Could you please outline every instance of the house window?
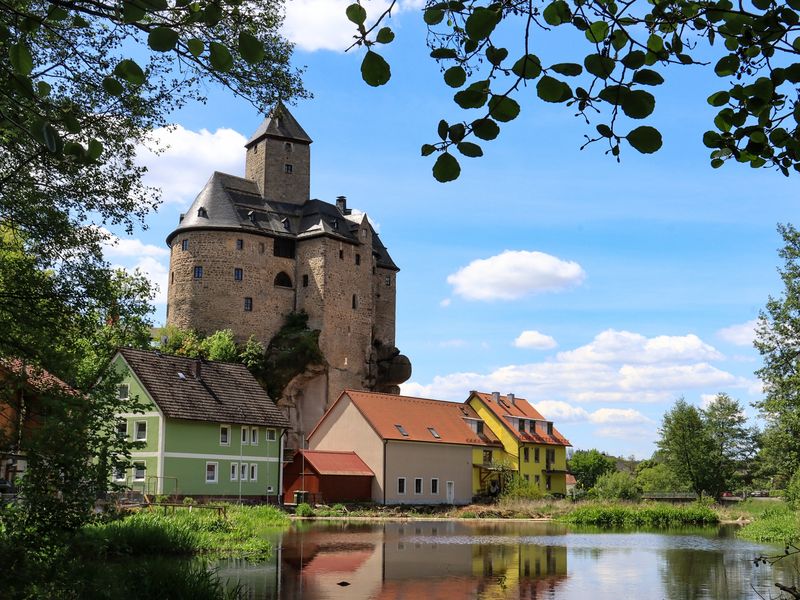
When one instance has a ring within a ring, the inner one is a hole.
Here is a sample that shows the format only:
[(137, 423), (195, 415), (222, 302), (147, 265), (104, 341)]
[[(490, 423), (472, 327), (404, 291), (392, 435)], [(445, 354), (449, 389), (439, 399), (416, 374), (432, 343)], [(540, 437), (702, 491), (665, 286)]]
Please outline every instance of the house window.
[(414, 483), (414, 493), (417, 494), (422, 494), (423, 488), (423, 479), (421, 478), (415, 478)]
[(234, 462), (233, 462), (231, 463), (230, 464), (230, 481), (237, 481), (238, 479), (238, 463)]
[(195, 279), (199, 279), (203, 277), (203, 267), (201, 266), (195, 266), (194, 268), (193, 275)]
[(551, 480), (551, 476), (547, 475), (545, 478), (545, 484), (546, 490), (551, 490), (551, 484), (552, 484)]
[(258, 465), (254, 463), (251, 463), (249, 469), (249, 477), (250, 481), (257, 481), (257, 469)]
[(529, 476), (528, 474), (524, 474), (523, 476), (525, 481), (528, 482), (529, 482)]
[(187, 251), (189, 247), (189, 240), (187, 239), (185, 239), (181, 241), (181, 247), (182, 251)]
[(546, 460), (547, 468), (551, 468), (555, 462), (555, 450), (553, 449), (547, 449), (546, 452)]
[(244, 446), (248, 444), (248, 428), (242, 425), (241, 430), (241, 442)]
[(146, 441), (147, 435), (147, 425), (146, 421), (136, 421), (134, 427), (134, 441)]
[(220, 425), (220, 438), (219, 442), (221, 446), (230, 446), (230, 425)]
[(291, 164), (286, 163), (284, 166), (284, 170), (286, 174), (292, 174), (293, 172), (293, 165)]
[(285, 152), (290, 153), (293, 151), (293, 147), (292, 143), (288, 142), (287, 141), (284, 145)]
[(386, 276), (385, 279), (385, 284), (387, 287), (391, 287), (391, 278), (390, 276)]
[(356, 253), (355, 256), (355, 265), (358, 266), (361, 264), (361, 258), (360, 254)]
[(292, 282), (290, 277), (287, 273), (282, 271), (277, 274), (274, 280), (274, 284), (275, 286), (291, 288), (292, 286)]
[(523, 419), (519, 419), (518, 422), (518, 429), (519, 431), (524, 433), (525, 429), (525, 420)]
[(405, 437), (408, 437), (409, 435), (407, 431), (402, 425), (398, 424), (394, 425), (400, 433)]
[(529, 453), (529, 449), (528, 447), (524, 447), (523, 450), (523, 459), (525, 463), (529, 462), (530, 458)]
[(440, 439), (441, 437), (439, 433), (432, 427), (427, 427), (428, 430), (435, 439)]
[(235, 268), (234, 271), (234, 280), (237, 281), (242, 281), (243, 279), (243, 269), (239, 268)]
[(339, 257), (342, 261), (344, 258), (344, 254), (343, 249), (339, 249)]
[(483, 450), (483, 462), (484, 464), (488, 464), (492, 463), (493, 454), (491, 450)]
[(127, 421), (123, 419), (118, 422), (116, 429), (117, 435), (122, 439), (127, 438)]
[(535, 475), (534, 477), (534, 481), (537, 487), (541, 486), (540, 485), (540, 475)]
[(438, 495), (439, 491), (439, 482), (438, 478), (432, 478), (430, 482), (430, 486), (431, 494), (434, 495)]
[(123, 467), (116, 467), (114, 470), (114, 480), (117, 481), (125, 481), (126, 477), (126, 469)]
[(258, 435), (259, 431), (258, 427), (252, 427), (251, 430), (250, 444), (253, 445), (258, 445)]
[(243, 481), (247, 481), (248, 479), (248, 463), (241, 463), (240, 466), (240, 480)]
[(243, 250), (244, 244), (244, 243), (243, 239), (237, 239), (236, 242), (236, 250)]
[(266, 432), (266, 440), (269, 441), (275, 441), (276, 439), (276, 430), (274, 429), (267, 429)]
[(404, 477), (400, 477), (399, 479), (398, 477), (397, 488), (398, 494), (403, 494), (403, 496), (406, 492), (406, 478)]
[(539, 448), (535, 448), (534, 451), (534, 461), (535, 463), (539, 463), (540, 461), (540, 450)]
[(357, 309), (357, 305), (358, 303), (356, 294), (353, 294), (352, 297), (352, 309)]
[(476, 424), (476, 433), (479, 435), (483, 435), (484, 431), (484, 423), (481, 421), (477, 421)]
[(218, 462), (206, 462), (205, 473), (206, 473), (205, 478), (206, 483), (218, 483)]
[(245, 297), (244, 300), (244, 311), (247, 312), (251, 312), (253, 308), (253, 302), (252, 297)]
[(133, 477), (134, 481), (144, 481), (146, 474), (146, 466), (144, 462), (133, 462)]
[(117, 387), (118, 394), (118, 398), (121, 399), (127, 399), (129, 396), (129, 388), (128, 384), (122, 384)]
[(277, 257), (288, 258), (295, 259), (295, 241), (291, 239), (281, 238), (275, 238), (273, 244), (273, 254)]
[(553, 435), (553, 423), (551, 422), (547, 422), (547, 434), (551, 436)]

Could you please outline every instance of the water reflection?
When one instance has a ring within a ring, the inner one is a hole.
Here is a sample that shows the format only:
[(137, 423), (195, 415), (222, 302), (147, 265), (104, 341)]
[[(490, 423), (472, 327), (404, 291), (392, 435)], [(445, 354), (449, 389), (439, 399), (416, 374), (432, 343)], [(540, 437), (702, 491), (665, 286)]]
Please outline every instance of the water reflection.
[(299, 524), (273, 539), (279, 550), (269, 563), (224, 562), (219, 565), (219, 574), (241, 585), (249, 599), (368, 599), (422, 598), (426, 600), (579, 598), (618, 600), (625, 597), (723, 600), (773, 595), (773, 577), (782, 581), (796, 574), (797, 560), (777, 565), (776, 572), (764, 567), (755, 569), (751, 560), (757, 554), (775, 549), (739, 540), (731, 535), (731, 530), (710, 528), (668, 533), (575, 531), (553, 523), (527, 523), (440, 522)]

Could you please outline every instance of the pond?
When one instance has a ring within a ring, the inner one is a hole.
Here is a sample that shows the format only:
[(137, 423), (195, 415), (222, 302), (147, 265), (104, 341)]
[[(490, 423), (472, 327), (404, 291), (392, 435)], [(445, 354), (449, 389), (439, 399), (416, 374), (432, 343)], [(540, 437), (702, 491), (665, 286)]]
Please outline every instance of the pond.
[(664, 532), (610, 532), (539, 522), (415, 521), (400, 523), (308, 522), (294, 524), (290, 530), (275, 534), (276, 552), (271, 561), (257, 564), (234, 560), (217, 563), (218, 574), (232, 586), (241, 585), (246, 597), (256, 599), (376, 599), (399, 598), (435, 600), (514, 598), (541, 598), (609, 600), (665, 598), (721, 600), (778, 596), (774, 581), (791, 582), (798, 572), (798, 560), (782, 560), (774, 566), (754, 567), (753, 558), (761, 553), (778, 554), (783, 548), (753, 543), (735, 537), (735, 525)]

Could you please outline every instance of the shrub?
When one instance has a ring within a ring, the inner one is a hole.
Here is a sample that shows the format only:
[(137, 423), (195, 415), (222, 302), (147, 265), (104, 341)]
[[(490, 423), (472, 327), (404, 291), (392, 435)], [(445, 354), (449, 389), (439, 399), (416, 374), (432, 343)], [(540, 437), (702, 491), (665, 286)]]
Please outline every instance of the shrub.
[(569, 523), (584, 525), (593, 525), (601, 527), (651, 527), (664, 528), (683, 525), (701, 525), (717, 523), (719, 519), (717, 513), (708, 507), (695, 505), (681, 507), (662, 504), (625, 505), (617, 504), (608, 505), (600, 504), (586, 504), (578, 507), (560, 519)]
[(769, 497), (784, 497), (786, 491), (784, 490), (770, 490), (769, 493)]
[(191, 497), (188, 497), (188, 496), (183, 499), (182, 504), (188, 506), (195, 505), (196, 501)]
[(636, 500), (640, 497), (639, 489), (634, 478), (630, 473), (622, 472), (610, 472), (602, 475), (598, 478), (593, 489), (594, 495), (598, 498), (606, 500)]
[(784, 503), (766, 510), (752, 522), (744, 526), (737, 534), (741, 537), (759, 542), (766, 542), (787, 543), (800, 541), (800, 516)]
[(794, 474), (790, 480), (785, 491), (785, 498), (788, 503), (796, 508), (800, 508), (800, 468)]
[(506, 481), (504, 489), (501, 498), (505, 500), (516, 499), (538, 500), (544, 498), (544, 493), (534, 484), (526, 480), (517, 474), (513, 474)]
[(300, 517), (310, 517), (314, 516), (314, 511), (311, 506), (307, 503), (299, 503), (296, 508), (295, 514)]

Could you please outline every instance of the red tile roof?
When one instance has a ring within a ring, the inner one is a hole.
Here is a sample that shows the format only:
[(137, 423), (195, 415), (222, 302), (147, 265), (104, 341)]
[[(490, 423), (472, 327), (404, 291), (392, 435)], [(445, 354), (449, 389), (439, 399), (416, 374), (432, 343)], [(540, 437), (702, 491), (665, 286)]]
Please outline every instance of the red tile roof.
[(537, 424), (536, 433), (520, 432), (509, 417), (515, 417), (541, 421), (547, 420), (523, 398), (515, 397), (512, 403), (507, 396), (500, 396), (500, 403), (495, 402), (491, 393), (472, 391), (468, 400), (474, 397), (479, 398), (506, 426), (509, 431), (519, 440), (523, 442), (567, 446), (571, 446), (570, 442), (553, 426), (553, 435), (549, 435), (545, 432), (539, 430), (539, 425)]
[(16, 358), (0, 358), (0, 369), (3, 369), (24, 380), (26, 384), (41, 392), (54, 391), (60, 391), (72, 395), (77, 394), (76, 390), (54, 375), (47, 371), (35, 365), (30, 364)]
[[(483, 435), (479, 435), (471, 429), (467, 423), (467, 419), (480, 420), (477, 414), (470, 406), (460, 403), (381, 393), (350, 390), (344, 390), (337, 403), (347, 396), (382, 439), (391, 440), (483, 446), (497, 446), (501, 444), (496, 436), (485, 426)], [(408, 434), (403, 435), (398, 425)], [(438, 434), (438, 438), (433, 434), (432, 429)]]
[(301, 450), (296, 453), (296, 457), (301, 455), (305, 457), (305, 460), (319, 475), (375, 476), (373, 472), (354, 451), (323, 451)]

